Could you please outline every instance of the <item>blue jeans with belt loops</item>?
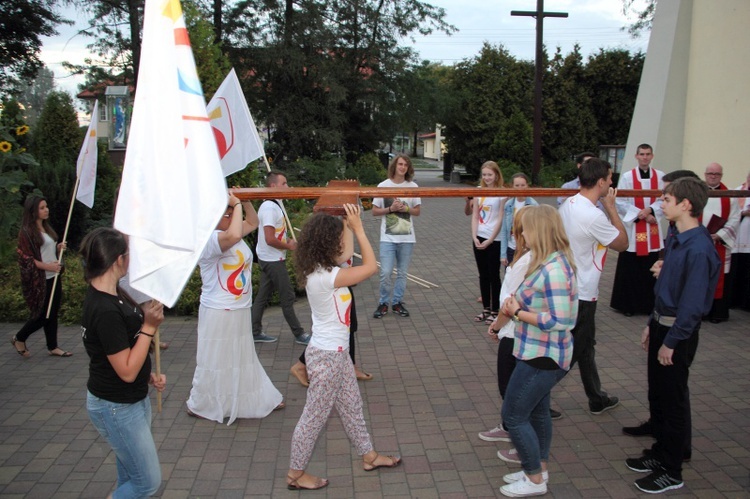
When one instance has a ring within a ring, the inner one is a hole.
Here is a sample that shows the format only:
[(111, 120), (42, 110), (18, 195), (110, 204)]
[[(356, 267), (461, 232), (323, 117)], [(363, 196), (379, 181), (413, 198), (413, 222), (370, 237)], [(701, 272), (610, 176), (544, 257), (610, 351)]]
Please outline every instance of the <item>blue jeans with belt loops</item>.
[(568, 372), (562, 369), (544, 370), (532, 367), (526, 362), (518, 360), (508, 385), (502, 408), (502, 419), (511, 437), (512, 442), (517, 450), (523, 469), (528, 475), (541, 473), (541, 461), (548, 461), (552, 435), (552, 424), (549, 411), (550, 405), (550, 391)]
[(151, 404), (148, 396), (136, 403), (116, 403), (99, 398), (87, 392), (87, 408), (90, 419), (99, 433), (112, 447), (116, 455), (117, 473), (117, 487), (111, 496), (116, 499), (125, 498), (141, 498), (151, 496), (157, 492), (161, 484), (161, 470), (151, 430)]

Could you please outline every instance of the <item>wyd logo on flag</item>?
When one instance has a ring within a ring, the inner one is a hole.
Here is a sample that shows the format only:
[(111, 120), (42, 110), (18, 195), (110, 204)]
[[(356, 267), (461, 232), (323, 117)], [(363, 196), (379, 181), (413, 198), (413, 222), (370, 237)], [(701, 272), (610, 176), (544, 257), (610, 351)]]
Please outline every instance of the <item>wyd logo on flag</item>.
[(218, 105), (212, 110), (210, 110), (208, 116), (211, 121), (211, 126), (216, 142), (220, 158), (223, 159), (235, 145), (235, 135), (233, 119), (231, 110), (226, 99), (222, 97), (218, 97), (213, 103)]

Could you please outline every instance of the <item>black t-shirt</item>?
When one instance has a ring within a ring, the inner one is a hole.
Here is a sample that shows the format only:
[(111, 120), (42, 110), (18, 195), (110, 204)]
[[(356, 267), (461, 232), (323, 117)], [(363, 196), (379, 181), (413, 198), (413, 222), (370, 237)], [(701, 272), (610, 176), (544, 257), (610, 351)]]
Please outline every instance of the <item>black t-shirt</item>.
[(134, 346), (137, 340), (135, 336), (143, 325), (143, 316), (140, 308), (123, 298), (99, 291), (89, 285), (83, 307), (81, 333), (85, 349), (90, 358), (89, 371), (88, 390), (97, 397), (116, 403), (135, 403), (145, 398), (148, 394), (148, 383), (152, 365), (148, 355), (135, 380), (130, 384), (119, 377), (107, 357)]

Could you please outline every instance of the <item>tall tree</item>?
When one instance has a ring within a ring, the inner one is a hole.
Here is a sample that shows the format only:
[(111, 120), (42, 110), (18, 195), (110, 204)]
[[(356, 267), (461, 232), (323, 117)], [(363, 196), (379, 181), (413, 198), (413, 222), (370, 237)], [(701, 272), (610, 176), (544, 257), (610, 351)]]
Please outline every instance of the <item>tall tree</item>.
[(23, 104), (25, 117), (28, 124), (33, 127), (36, 123), (40, 114), (47, 96), (55, 89), (55, 84), (54, 73), (45, 66), (41, 66), (33, 81), (25, 86), (20, 93), (18, 97), (19, 102)]
[(585, 86), (589, 93), (593, 112), (597, 125), (597, 144), (626, 144), (640, 81), (644, 60), (644, 54), (640, 52), (633, 54), (627, 51), (619, 49), (601, 49), (598, 53), (589, 56), (584, 73)]
[(577, 151), (591, 149), (597, 147), (597, 124), (592, 110), (591, 99), (585, 84), (585, 70), (579, 46), (575, 45), (573, 51), (564, 57), (559, 47), (549, 64), (548, 72), (545, 78), (543, 113), (543, 160), (548, 164), (558, 163), (570, 159)]
[(57, 14), (54, 10), (56, 0), (3, 0), (0, 4), (0, 94), (7, 92), (12, 86), (18, 84), (20, 80), (31, 80), (42, 65), (39, 55), (42, 43), (41, 36), (52, 36), (58, 33), (55, 28), (60, 23), (72, 23)]
[[(49, 94), (33, 134), (30, 151), (40, 164), (29, 168), (29, 178), (47, 199), (50, 207), (50, 221), (55, 229), (60, 232), (64, 229), (76, 176), (76, 161), (82, 143), (83, 133), (78, 124), (77, 115), (70, 95), (64, 92), (55, 91)], [(79, 204), (75, 208), (70, 228), (69, 239), (74, 246), (81, 238), (88, 219), (88, 210)]]
[(636, 0), (622, 0), (623, 6), (623, 13), (626, 15), (635, 14), (636, 18), (634, 22), (628, 27), (628, 32), (634, 37), (638, 37), (644, 31), (650, 31), (652, 24), (656, 6), (657, 0), (645, 0), (645, 3), (639, 8), (636, 4)]
[[(456, 65), (451, 78), (451, 88), (460, 103), (451, 117), (446, 122), (446, 138), (449, 150), (456, 162), (465, 166), (468, 172), (478, 174), (482, 163), (488, 160), (504, 159), (495, 155), (503, 152), (492, 148), (498, 136), (509, 123), (509, 118), (517, 113), (531, 120), (534, 65), (530, 62), (517, 60), (504, 47), (485, 44), (478, 55), (471, 59), (465, 60)], [(517, 117), (512, 126), (519, 127)]]
[(341, 150), (352, 151), (356, 154), (374, 149), (379, 142), (387, 138), (390, 105), (395, 91), (395, 77), (414, 56), (410, 50), (399, 46), (400, 39), (413, 33), (428, 33), (435, 29), (450, 31), (454, 29), (443, 21), (444, 10), (416, 0), (334, 0), (285, 0), (276, 2), (270, 1), (256, 5), (254, 33), (241, 37), (235, 32), (230, 34), (228, 26), (226, 39), (245, 40), (233, 53), (235, 64), (246, 68), (241, 74), (247, 78), (254, 97), (249, 99), (260, 105), (263, 120), (275, 130), (273, 137), (279, 150), (276, 158), (290, 160), (305, 155), (319, 157), (323, 152)]
[(89, 23), (83, 34), (95, 40), (87, 47), (103, 60), (97, 63), (92, 59), (87, 59), (84, 65), (67, 64), (68, 68), (81, 74), (91, 71), (90, 66), (104, 66), (103, 75), (100, 70), (98, 76), (116, 80), (119, 85), (137, 85), (137, 72), (139, 67), (141, 43), (144, 0), (80, 0), (76, 5), (89, 15)]

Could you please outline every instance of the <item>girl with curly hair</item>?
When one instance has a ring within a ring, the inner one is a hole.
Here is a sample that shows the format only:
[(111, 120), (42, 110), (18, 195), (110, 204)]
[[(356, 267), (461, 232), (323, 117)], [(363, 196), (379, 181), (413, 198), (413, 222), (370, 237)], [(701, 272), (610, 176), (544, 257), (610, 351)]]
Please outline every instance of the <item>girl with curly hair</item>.
[[(304, 409), (293, 433), (287, 485), (290, 490), (323, 488), (329, 484), (328, 480), (305, 472), (319, 434), (335, 406), (350, 440), (363, 460), (364, 471), (371, 471), (381, 467), (395, 467), (401, 463), (400, 457), (381, 455), (374, 450), (363, 416), (362, 401), (353, 364), (349, 355), (349, 335), (351, 299), (347, 287), (364, 281), (377, 271), (375, 255), (362, 226), (359, 207), (347, 204), (345, 221), (323, 213), (315, 214), (303, 228), (299, 238), (295, 259), (297, 274), (300, 284), (305, 286), (312, 313), (312, 337), (306, 351), (307, 370), (310, 384)], [(362, 266), (342, 268), (337, 265), (353, 250), (352, 231), (356, 237), (362, 252)]]

